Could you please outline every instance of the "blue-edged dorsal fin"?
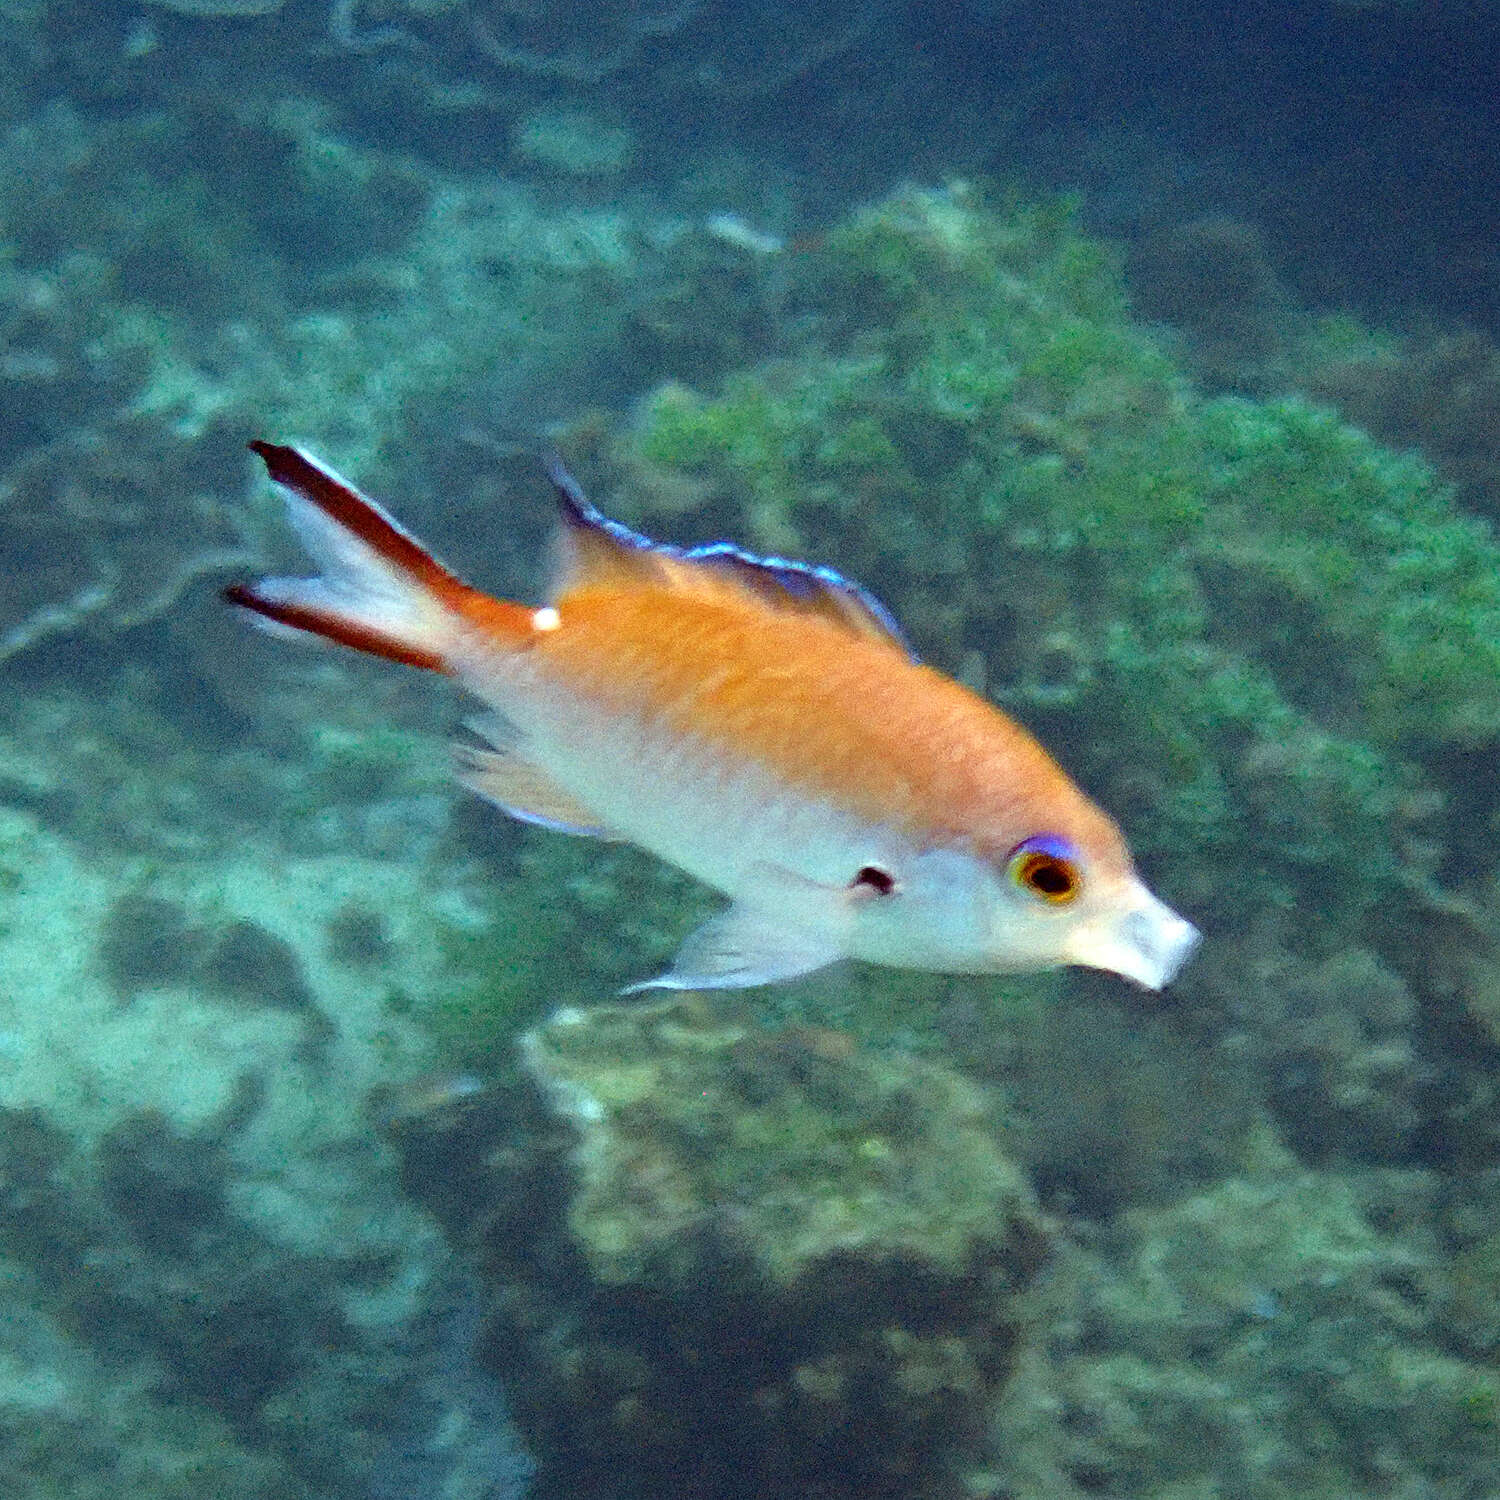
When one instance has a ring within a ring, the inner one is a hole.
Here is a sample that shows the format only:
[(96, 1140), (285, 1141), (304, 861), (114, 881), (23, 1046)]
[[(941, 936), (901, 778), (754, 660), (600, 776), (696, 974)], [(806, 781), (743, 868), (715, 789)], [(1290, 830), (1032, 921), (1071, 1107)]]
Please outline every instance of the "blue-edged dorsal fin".
[(829, 567), (774, 557), (761, 557), (723, 541), (686, 548), (654, 541), (599, 513), (558, 458), (549, 455), (546, 468), (557, 495), (562, 525), (549, 600), (557, 606), (569, 593), (586, 586), (675, 588), (702, 595), (747, 594), (772, 608), (822, 617), (853, 633), (890, 643), (916, 659), (892, 615), (874, 595)]
[(649, 539), (604, 516), (585, 496), (580, 486), (556, 455), (548, 455), (544, 461), (556, 494), (561, 524), (555, 547), (547, 601), (555, 605), (569, 593), (585, 586), (661, 586), (667, 582), (662, 550)]

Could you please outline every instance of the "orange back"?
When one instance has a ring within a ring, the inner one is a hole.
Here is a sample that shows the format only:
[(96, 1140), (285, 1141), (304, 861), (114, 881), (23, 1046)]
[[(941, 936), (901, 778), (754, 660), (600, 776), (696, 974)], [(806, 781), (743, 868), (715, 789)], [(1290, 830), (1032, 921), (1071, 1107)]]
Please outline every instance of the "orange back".
[(977, 850), (1002, 856), (1020, 840), (1040, 831), (1064, 835), (1096, 857), (1127, 859), (1118, 829), (1077, 788), (1030, 734), (956, 681), (911, 661), (897, 643), (817, 614), (793, 612), (767, 605), (748, 593), (694, 591), (607, 579), (596, 585), (585, 582), (557, 600), (561, 627), (536, 639), (537, 661), (569, 688), (622, 715), (639, 716), (702, 744), (730, 761), (747, 758), (769, 769), (794, 789), (836, 802), (873, 822), (887, 822), (915, 837), (969, 840)]

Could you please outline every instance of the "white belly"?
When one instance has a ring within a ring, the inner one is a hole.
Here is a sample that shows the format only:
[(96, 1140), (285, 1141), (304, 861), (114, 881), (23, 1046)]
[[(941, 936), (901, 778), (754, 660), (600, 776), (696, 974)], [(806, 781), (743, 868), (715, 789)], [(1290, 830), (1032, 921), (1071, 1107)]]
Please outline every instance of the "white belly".
[[(896, 966), (972, 972), (986, 967), (985, 887), (991, 876), (970, 854), (945, 847), (921, 848), (889, 825), (870, 822), (726, 749), (669, 732), (643, 718), (604, 713), (592, 703), (535, 681), (476, 682), (465, 673), (467, 684), (502, 713), (518, 733), (521, 753), (588, 809), (598, 824), (736, 900), (792, 928), (821, 935), (849, 956)], [(851, 899), (859, 872), (869, 865), (897, 874), (902, 889), (897, 899)]]

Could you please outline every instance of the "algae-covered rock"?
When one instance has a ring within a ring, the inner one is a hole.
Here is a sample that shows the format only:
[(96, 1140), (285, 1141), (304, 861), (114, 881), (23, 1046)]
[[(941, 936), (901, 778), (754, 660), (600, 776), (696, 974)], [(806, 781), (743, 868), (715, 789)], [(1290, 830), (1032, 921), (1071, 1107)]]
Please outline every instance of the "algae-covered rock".
[[(518, 1422), (543, 1464), (544, 1495), (911, 1497), (960, 1493), (950, 1465), (977, 1439), (989, 1404), (1010, 1376), (1023, 1335), (1018, 1300), (1046, 1256), (1049, 1236), (1021, 1173), (1001, 1143), (981, 1092), (937, 1064), (860, 1051), (839, 1032), (758, 1029), (708, 1014), (693, 1000), (560, 1011), (521, 1043), (522, 1102), (486, 1169), (438, 1209), (465, 1221), (491, 1296), (486, 1345), (514, 1400)], [(418, 1179), (436, 1200), (453, 1177), (430, 1158)], [(454, 1153), (473, 1170), (474, 1140), (467, 1135)]]
[[(336, 1494), (373, 1496), (375, 1480), (398, 1467), (408, 1485), (379, 1495), (519, 1493), (519, 1459), (493, 1395), (471, 1370), (472, 1327), (446, 1286), (448, 1253), (430, 1220), (399, 1194), (395, 1156), (376, 1141), (371, 1116), (379, 1095), (427, 1066), (427, 1044), (394, 1003), (398, 989), (435, 986), (442, 962), (417, 911), (422, 884), (408, 867), (242, 854), (235, 864), (87, 857), (21, 812), (0, 809), (0, 1267), (5, 1333), (0, 1339), (0, 1494), (297, 1500)], [(386, 955), (380, 971), (325, 951), (326, 933), (357, 893), (384, 906)], [(510, 1489), (443, 1490), (449, 1475), (469, 1463), (518, 1476)]]
[(1348, 950), (1318, 965), (1289, 975), (1275, 986), (1268, 1021), (1270, 1102), (1289, 1141), (1303, 1158), (1401, 1162), (1409, 1157), (1413, 1135), (1420, 1122), (1420, 1075), (1414, 1056), (1415, 1003), (1407, 986), (1366, 951)]
[[(1165, 1208), (1126, 1215), (1109, 1245), (1109, 1266), (1070, 1264), (1055, 1281), (1056, 1315), (1051, 1321), (1051, 1410), (1066, 1415), (1033, 1439), (1065, 1479), (1042, 1490), (1017, 1483), (1018, 1496), (1241, 1496), (1248, 1500), (1337, 1500), (1370, 1495), (1454, 1497), (1492, 1493), (1496, 1469), (1495, 1384), (1493, 1363), (1466, 1356), (1432, 1317), (1450, 1278), (1430, 1217), (1443, 1189), (1433, 1174), (1394, 1170), (1353, 1175), (1288, 1171), (1284, 1155), (1267, 1149), (1269, 1173), (1240, 1176)], [(1037, 1472), (1048, 1468), (1035, 1451), (1023, 1459)]]

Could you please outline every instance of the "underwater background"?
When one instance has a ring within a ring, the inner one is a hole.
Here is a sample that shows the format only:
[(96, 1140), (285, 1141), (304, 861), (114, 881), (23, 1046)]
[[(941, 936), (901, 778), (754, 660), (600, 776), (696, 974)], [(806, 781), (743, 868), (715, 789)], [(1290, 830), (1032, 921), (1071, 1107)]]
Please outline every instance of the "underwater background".
[[(1248, 5), (841, 0), (0, 0), (0, 1496), (159, 1500), (632, 1500), (636, 1497), (1477, 1500), (1500, 1495), (1500, 10), (1485, 0), (1259, 0)], [(1203, 949), (1164, 996), (1082, 972), (977, 979), (849, 968), (745, 995), (613, 1003), (619, 986), (654, 971), (717, 898), (640, 854), (518, 826), (451, 785), (445, 741), (465, 710), (441, 681), (248, 633), (218, 598), (230, 580), (297, 562), (247, 439), (301, 442), (386, 501), (459, 570), (500, 594), (536, 599), (553, 511), (537, 454), (560, 450), (605, 512), (678, 543), (718, 538), (838, 566), (886, 600), (921, 654), (1022, 719), (1123, 826), (1152, 886), (1205, 932)]]

